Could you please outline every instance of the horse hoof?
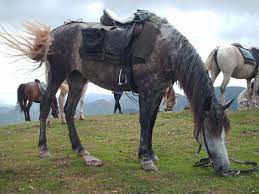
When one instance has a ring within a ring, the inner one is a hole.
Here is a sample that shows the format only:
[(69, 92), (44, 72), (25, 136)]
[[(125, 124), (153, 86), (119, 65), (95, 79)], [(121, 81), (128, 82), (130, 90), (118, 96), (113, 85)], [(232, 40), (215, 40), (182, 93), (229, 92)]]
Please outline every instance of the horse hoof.
[(66, 124), (66, 120), (64, 119), (62, 119), (61, 122), (61, 124)]
[(93, 156), (89, 155), (85, 155), (84, 157), (83, 155), (84, 162), (85, 162), (87, 166), (102, 166), (103, 164), (101, 160)]
[(143, 170), (146, 172), (158, 171), (158, 168), (157, 168), (152, 160), (147, 160), (149, 161), (141, 161), (141, 165)]
[(40, 151), (39, 156), (41, 158), (47, 158), (51, 157), (51, 155), (48, 150), (43, 150), (45, 151)]
[(80, 115), (79, 120), (85, 120), (85, 119), (84, 115)]

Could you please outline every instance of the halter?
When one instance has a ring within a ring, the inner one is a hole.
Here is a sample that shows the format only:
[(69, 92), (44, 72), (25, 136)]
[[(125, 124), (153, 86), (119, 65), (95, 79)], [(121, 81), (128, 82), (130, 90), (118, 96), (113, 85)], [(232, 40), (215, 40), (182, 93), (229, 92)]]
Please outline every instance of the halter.
[[(257, 171), (258, 165), (256, 162), (246, 161), (243, 162), (232, 158), (229, 158), (231, 161), (236, 163), (245, 165), (249, 165), (253, 166), (252, 168), (245, 170), (227, 169), (228, 170), (219, 169), (219, 175), (225, 177), (236, 176), (240, 174), (246, 174)], [(203, 121), (202, 129), (197, 132), (196, 136), (196, 140), (199, 144), (199, 146), (198, 150), (196, 152), (198, 155), (201, 150), (202, 146), (201, 143), (199, 143), (198, 138), (199, 135), (201, 130), (202, 130), (204, 143), (206, 148), (207, 153), (209, 157), (207, 158), (203, 158), (199, 161), (194, 164), (194, 167), (209, 167), (213, 166), (212, 156), (207, 143), (204, 126), (204, 118)]]

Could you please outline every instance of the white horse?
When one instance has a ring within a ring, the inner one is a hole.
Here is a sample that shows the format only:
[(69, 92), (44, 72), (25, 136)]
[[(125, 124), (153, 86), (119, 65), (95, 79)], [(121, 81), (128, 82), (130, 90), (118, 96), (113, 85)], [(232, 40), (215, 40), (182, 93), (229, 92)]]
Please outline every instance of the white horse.
[[(62, 124), (66, 124), (65, 114), (64, 111), (65, 99), (69, 91), (69, 87), (67, 81), (65, 80), (60, 86), (59, 88), (60, 92), (58, 99), (59, 105), (59, 110), (61, 121)], [(84, 99), (85, 93), (87, 89), (89, 81), (88, 83), (87, 81), (82, 91), (81, 96), (79, 102), (79, 120), (84, 120), (84, 112), (83, 108), (84, 104)], [(49, 72), (50, 68), (48, 63), (45, 63), (45, 76), (47, 84), (49, 81), (49, 76), (50, 78)]]
[[(62, 85), (58, 88), (60, 89), (60, 93), (58, 98), (59, 104), (59, 108), (61, 120), (61, 123), (64, 124), (66, 123), (65, 115), (64, 110), (65, 99), (69, 91), (69, 87), (66, 80), (61, 84)], [(82, 91), (81, 96), (79, 102), (79, 120), (84, 120), (84, 112), (83, 108), (84, 104), (84, 99), (85, 93), (87, 89), (88, 85), (88, 82), (87, 82), (84, 87)]]
[[(246, 64), (242, 55), (237, 47), (232, 45), (227, 45), (229, 46), (221, 46), (213, 50), (209, 55), (206, 61), (206, 67), (209, 72), (210, 70), (212, 83), (214, 83), (217, 77), (222, 70), (223, 75), (223, 79), (222, 83), (220, 87), (221, 95), (221, 103), (224, 103), (224, 95), (225, 89), (229, 82), (231, 77), (238, 79), (246, 79), (247, 81), (247, 91), (251, 91), (251, 86), (250, 88), (252, 78), (255, 78), (255, 88), (257, 88), (259, 84), (259, 72), (256, 68), (256, 64)], [(253, 94), (249, 97), (249, 101), (250, 99), (255, 105), (255, 89), (250, 93)], [(258, 53), (259, 52), (256, 48), (252, 48), (254, 52)]]

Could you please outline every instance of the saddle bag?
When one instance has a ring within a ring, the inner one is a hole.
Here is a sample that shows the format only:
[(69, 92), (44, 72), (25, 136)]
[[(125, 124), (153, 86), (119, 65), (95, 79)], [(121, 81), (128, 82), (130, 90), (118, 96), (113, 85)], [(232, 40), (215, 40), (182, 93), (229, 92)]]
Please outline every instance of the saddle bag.
[[(105, 40), (106, 32), (104, 29), (92, 28), (86, 28), (82, 30), (83, 43), (84, 42), (83, 46), (80, 50), (80, 52), (85, 53), (89, 56), (99, 57), (103, 55), (104, 42)], [(101, 58), (103, 58), (102, 56)]]

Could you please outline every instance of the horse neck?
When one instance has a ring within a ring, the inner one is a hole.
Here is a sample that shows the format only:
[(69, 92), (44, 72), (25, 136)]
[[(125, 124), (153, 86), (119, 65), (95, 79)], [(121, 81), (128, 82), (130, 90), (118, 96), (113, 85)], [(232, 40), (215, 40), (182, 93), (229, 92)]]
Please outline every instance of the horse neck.
[(174, 73), (175, 79), (180, 82), (180, 86), (184, 91), (191, 105), (194, 116), (196, 122), (195, 123), (199, 126), (203, 117), (204, 107), (205, 102), (209, 97), (213, 97), (213, 104), (218, 103), (214, 93), (214, 89), (212, 83), (206, 70), (203, 62), (198, 54), (194, 48), (185, 37), (184, 37), (179, 33), (175, 33), (172, 38), (173, 42), (172, 43), (177, 46), (172, 46), (170, 52), (172, 56), (171, 57), (172, 68)]

